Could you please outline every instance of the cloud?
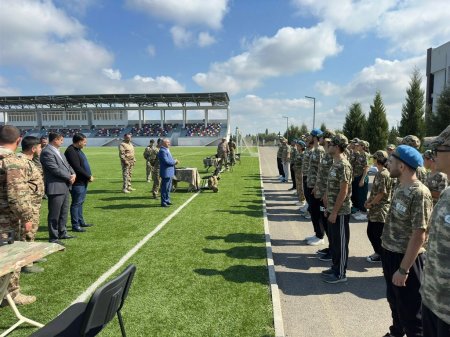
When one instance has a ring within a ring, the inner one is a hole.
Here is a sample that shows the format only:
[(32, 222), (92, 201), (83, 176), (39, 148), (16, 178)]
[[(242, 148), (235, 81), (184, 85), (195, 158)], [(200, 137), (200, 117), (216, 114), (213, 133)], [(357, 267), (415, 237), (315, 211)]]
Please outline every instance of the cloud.
[(335, 95), (339, 92), (340, 88), (339, 86), (327, 81), (317, 81), (315, 85), (315, 89), (325, 96), (331, 96)]
[[(19, 67), (26, 72), (28, 85), (33, 81), (39, 84), (40, 92), (36, 94), (51, 92), (59, 94), (83, 94), (87, 92), (102, 93), (122, 93), (137, 89), (141, 92), (148, 92), (153, 89), (165, 92), (181, 91), (184, 87), (171, 77), (159, 76), (153, 78), (140, 74), (140, 78), (122, 79), (120, 70), (113, 67), (114, 55), (104, 47), (86, 38), (86, 31), (83, 25), (60, 9), (56, 8), (51, 1), (17, 0), (3, 0), (0, 16), (2, 35), (2, 47), (0, 51), (0, 66), (8, 66)], [(147, 78), (153, 80), (143, 81)]]
[[(249, 44), (246, 51), (221, 63), (213, 63), (207, 73), (197, 73), (192, 79), (200, 86), (206, 90), (219, 91), (226, 91), (233, 93), (252, 89), (260, 86), (263, 80), (267, 78), (304, 72), (315, 71), (321, 69), (326, 58), (336, 55), (341, 51), (342, 47), (338, 45), (334, 31), (327, 25), (320, 24), (311, 28), (297, 28), (287, 27), (281, 28), (273, 37), (259, 37)], [(320, 45), (316, 41), (321, 41)]]
[(154, 45), (148, 45), (146, 49), (147, 54), (151, 57), (154, 57), (156, 54), (156, 49)]
[(198, 45), (201, 47), (205, 47), (214, 44), (216, 41), (214, 37), (212, 36), (207, 32), (200, 32), (198, 36)]
[(138, 11), (142, 11), (152, 16), (166, 20), (175, 24), (176, 25), (185, 27), (192, 26), (205, 26), (214, 29), (219, 29), (222, 25), (222, 21), (228, 10), (228, 0), (148, 0), (127, 0), (126, 2), (129, 7)]
[(16, 89), (8, 86), (8, 82), (7, 79), (1, 76), (0, 77), (0, 96), (14, 96), (19, 95), (19, 91)]
[(188, 46), (192, 41), (193, 37), (193, 34), (189, 31), (183, 27), (179, 26), (175, 26), (170, 29), (170, 30), (174, 44), (178, 47), (180, 48)]

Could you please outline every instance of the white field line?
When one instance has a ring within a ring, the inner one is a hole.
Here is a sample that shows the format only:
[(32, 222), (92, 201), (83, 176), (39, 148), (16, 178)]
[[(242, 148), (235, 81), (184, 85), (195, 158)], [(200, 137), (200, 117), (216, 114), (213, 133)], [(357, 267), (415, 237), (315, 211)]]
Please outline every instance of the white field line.
[(282, 316), (281, 303), (279, 289), (276, 278), (275, 265), (274, 265), (271, 242), (269, 224), (267, 216), (266, 202), (264, 192), (263, 178), (260, 153), (258, 147), (258, 153), (260, 172), (260, 182), (262, 195), (263, 209), (263, 214), (265, 237), (268, 270), (271, 293), (272, 297), (272, 301), (274, 320), (275, 337), (283, 337), (285, 336), (283, 320)]
[(200, 191), (193, 195), (184, 203), (166, 218), (154, 229), (148, 234), (131, 249), (113, 266), (96, 280), (91, 286), (76, 299), (72, 303), (71, 305), (79, 302), (83, 302), (101, 285), (112, 275), (128, 261), (140, 248), (144, 245), (156, 234), (186, 206), (197, 196), (199, 195)]

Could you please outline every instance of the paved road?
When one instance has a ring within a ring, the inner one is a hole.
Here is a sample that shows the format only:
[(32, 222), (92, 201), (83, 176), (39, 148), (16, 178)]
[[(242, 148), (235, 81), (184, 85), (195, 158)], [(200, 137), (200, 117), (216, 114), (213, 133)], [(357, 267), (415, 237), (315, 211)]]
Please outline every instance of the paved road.
[(323, 282), (320, 275), (322, 270), (329, 268), (329, 263), (320, 261), (315, 253), (318, 248), (306, 245), (303, 238), (313, 233), (311, 221), (299, 217), (298, 208), (295, 204), (296, 198), (292, 191), (287, 191), (293, 184), (281, 183), (277, 180), (278, 174), (276, 163), (276, 149), (272, 147), (261, 147), (260, 152), (264, 187), (277, 281), (279, 286), (285, 333), (286, 337), (375, 337), (382, 336), (387, 332), (391, 321), (389, 307), (385, 297), (385, 284), (381, 270), (381, 265), (366, 262), (365, 257), (373, 253), (366, 235), (366, 222), (354, 222), (350, 223), (350, 248), (347, 277), (349, 282), (341, 284), (328, 284)]

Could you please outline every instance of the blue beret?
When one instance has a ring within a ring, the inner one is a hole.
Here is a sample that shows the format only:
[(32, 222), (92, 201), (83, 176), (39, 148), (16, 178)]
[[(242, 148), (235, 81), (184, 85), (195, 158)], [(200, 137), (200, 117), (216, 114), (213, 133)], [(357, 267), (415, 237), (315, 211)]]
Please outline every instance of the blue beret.
[(412, 168), (415, 169), (420, 166), (423, 166), (423, 158), (419, 151), (412, 147), (407, 145), (401, 145), (396, 148), (396, 149), (392, 154), (392, 155), (406, 164)]
[(312, 130), (311, 133), (312, 136), (320, 137), (322, 134), (323, 133), (321, 129), (316, 128)]
[(304, 148), (306, 148), (306, 143), (304, 141), (300, 140), (298, 140), (297, 143), (298, 144), (302, 146)]

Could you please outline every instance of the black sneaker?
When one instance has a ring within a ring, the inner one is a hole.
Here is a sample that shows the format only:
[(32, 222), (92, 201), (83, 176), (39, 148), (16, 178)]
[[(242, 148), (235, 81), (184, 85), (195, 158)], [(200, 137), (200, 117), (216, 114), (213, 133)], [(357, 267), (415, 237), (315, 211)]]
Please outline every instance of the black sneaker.
[(347, 282), (347, 278), (345, 276), (339, 277), (334, 274), (330, 275), (323, 279), (324, 282), (332, 284)]
[(329, 248), (323, 248), (325, 249), (321, 249), (316, 252), (316, 254), (323, 255), (325, 255), (329, 253)]
[(319, 259), (320, 261), (329, 262), (327, 261), (332, 261), (332, 257), (330, 253), (326, 253), (328, 254), (322, 255)]
[(333, 269), (329, 268), (329, 269), (324, 270), (320, 273), (323, 273), (321, 274), (325, 276), (326, 275), (333, 275), (335, 274)]
[(84, 228), (80, 227), (73, 227), (72, 230), (74, 232), (86, 232), (86, 230)]

